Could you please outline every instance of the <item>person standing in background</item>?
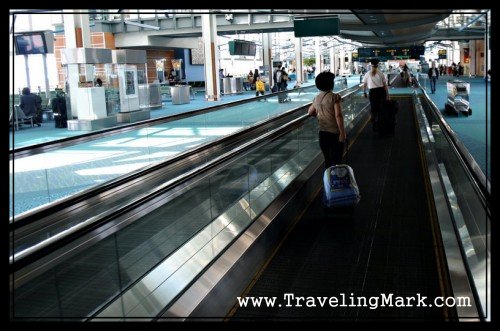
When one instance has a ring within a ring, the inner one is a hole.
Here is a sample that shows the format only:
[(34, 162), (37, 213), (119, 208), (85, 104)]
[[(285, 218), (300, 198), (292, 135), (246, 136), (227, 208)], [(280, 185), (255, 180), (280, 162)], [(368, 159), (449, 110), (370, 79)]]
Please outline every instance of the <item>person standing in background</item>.
[(378, 70), (378, 66), (379, 60), (374, 58), (371, 62), (371, 70), (364, 75), (363, 82), (364, 96), (367, 97), (366, 89), (369, 88), (369, 96), (371, 116), (371, 120), (373, 124), (373, 131), (377, 131), (378, 126), (378, 114), (380, 110), (383, 100), (385, 99), (389, 100), (389, 94), (387, 80), (384, 74)]
[(439, 71), (435, 66), (435, 62), (432, 62), (432, 66), (429, 70), (428, 72), (428, 76), (430, 81), (431, 91), (432, 94), (435, 94), (436, 86), (436, 82), (439, 76)]

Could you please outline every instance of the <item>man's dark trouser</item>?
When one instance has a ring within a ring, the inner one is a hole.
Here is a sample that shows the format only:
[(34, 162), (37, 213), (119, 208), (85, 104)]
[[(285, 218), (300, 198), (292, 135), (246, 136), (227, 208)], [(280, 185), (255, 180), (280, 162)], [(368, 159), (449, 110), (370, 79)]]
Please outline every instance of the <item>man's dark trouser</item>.
[(381, 108), (382, 102), (386, 97), (386, 91), (384, 87), (380, 87), (378, 88), (373, 88), (369, 90), (369, 94), (370, 108), (372, 116), (372, 120), (374, 127), (375, 128), (376, 128), (378, 117), (379, 112)]

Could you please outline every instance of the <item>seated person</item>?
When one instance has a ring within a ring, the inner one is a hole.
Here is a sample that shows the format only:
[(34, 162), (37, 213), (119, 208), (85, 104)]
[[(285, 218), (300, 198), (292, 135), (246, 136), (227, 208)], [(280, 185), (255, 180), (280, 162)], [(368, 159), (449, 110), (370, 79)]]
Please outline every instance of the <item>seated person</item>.
[(254, 75), (252, 71), (251, 69), (247, 77), (248, 81), (250, 84), (254, 83)]
[(20, 103), (19, 107), (27, 117), (33, 117), (33, 123), (40, 127), (41, 125), (38, 120), (38, 114), (41, 110), (41, 104), (42, 100), (41, 100), (40, 96), (31, 93), (29, 88), (25, 87), (22, 91), (22, 94), (20, 98)]
[(170, 86), (174, 85), (175, 83), (175, 77), (171, 74), (169, 74), (167, 78), (168, 81)]

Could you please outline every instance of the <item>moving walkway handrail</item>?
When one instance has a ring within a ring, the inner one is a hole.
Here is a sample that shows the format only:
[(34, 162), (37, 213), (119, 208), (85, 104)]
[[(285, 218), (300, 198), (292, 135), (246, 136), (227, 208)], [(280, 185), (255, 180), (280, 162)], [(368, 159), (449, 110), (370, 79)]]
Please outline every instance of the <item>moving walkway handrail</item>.
[(137, 122), (104, 129), (79, 135), (41, 143), (12, 149), (9, 152), (9, 158), (11, 161), (14, 157), (17, 159), (33, 155), (39, 154), (77, 144), (92, 141), (113, 134), (123, 133), (155, 125), (183, 119), (189, 117), (208, 113), (222, 109), (256, 101), (262, 99), (272, 97), (276, 95), (304, 90), (316, 87), (312, 84), (311, 86), (301, 87), (285, 91), (281, 91), (257, 97), (252, 97), (240, 100), (229, 102), (200, 109), (197, 109), (185, 112)]
[(487, 202), (490, 202), (491, 188), (490, 183), (473, 157), (464, 145), (458, 136), (444, 118), (441, 112), (437, 106), (432, 100), (424, 89), (418, 83), (422, 92), (425, 96), (436, 119), (445, 135), (451, 143), (451, 144), (456, 151), (462, 162), (465, 166), (464, 168), (473, 181), (473, 182), (485, 205), (488, 206)]
[[(90, 218), (64, 231), (22, 251), (10, 257), (10, 264), (12, 269), (16, 271), (82, 236), (103, 225), (120, 215), (124, 214), (142, 205), (144, 202), (149, 201), (162, 194), (184, 183), (198, 175), (200, 172), (204, 172), (251, 148), (266, 139), (270, 139), (287, 132), (301, 125), (310, 115), (305, 114), (283, 125), (225, 153), (206, 163), (170, 180), (130, 201), (125, 205), (116, 206), (100, 214)], [(344, 90), (342, 97), (343, 99), (357, 92), (360, 86), (355, 86)], [(311, 103), (308, 103), (288, 111), (288, 114), (308, 108)], [(261, 125), (278, 120), (276, 116), (260, 124)], [(225, 139), (234, 138), (233, 134)], [(248, 132), (256, 128), (247, 128)], [(161, 167), (163, 163), (154, 166)], [(134, 176), (140, 176), (140, 173)], [(126, 181), (126, 177), (122, 180)]]

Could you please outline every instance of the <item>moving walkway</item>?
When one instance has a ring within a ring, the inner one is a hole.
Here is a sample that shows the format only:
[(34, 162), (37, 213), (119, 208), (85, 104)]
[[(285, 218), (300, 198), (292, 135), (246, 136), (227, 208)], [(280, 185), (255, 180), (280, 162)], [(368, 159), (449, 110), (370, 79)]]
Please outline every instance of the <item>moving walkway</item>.
[[(323, 166), (317, 138), (317, 120), (306, 115), (299, 116), (280, 126), (252, 138), (186, 173), (150, 190), (128, 204), (110, 211), (102, 221), (89, 228), (75, 229), (69, 234), (63, 233), (44, 249), (35, 248), (12, 260), (12, 316), (19, 319), (92, 320), (180, 320), (203, 317), (234, 318), (287, 318), (292, 310), (257, 312), (235, 307), (236, 297), (273, 289), (277, 291), (292, 290), (298, 283), (315, 291), (305, 295), (319, 294), (314, 272), (327, 281), (321, 289), (327, 295), (344, 290), (356, 291), (360, 295), (391, 289), (400, 294), (420, 290), (431, 295), (464, 295), (471, 298), (472, 306), (463, 308), (378, 312), (355, 311), (325, 315), (305, 309), (299, 317), (342, 318), (352, 319), (408, 317), (416, 319), (488, 319), (489, 242), (489, 191), (470, 173), (474, 171), (458, 152), (430, 102), (421, 94), (411, 93), (401, 98), (397, 132), (394, 138), (376, 138), (365, 128), (368, 118), (367, 100), (355, 90), (343, 96), (343, 107), (352, 148), (349, 157), (361, 189), (362, 201), (351, 218), (340, 219), (335, 213), (326, 213), (319, 204)], [(275, 286), (266, 286), (267, 275), (274, 275)], [(288, 261), (289, 267), (279, 261)], [(395, 273), (399, 278), (389, 279)]]

